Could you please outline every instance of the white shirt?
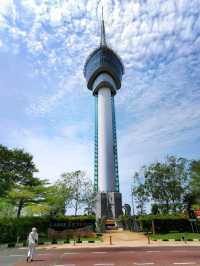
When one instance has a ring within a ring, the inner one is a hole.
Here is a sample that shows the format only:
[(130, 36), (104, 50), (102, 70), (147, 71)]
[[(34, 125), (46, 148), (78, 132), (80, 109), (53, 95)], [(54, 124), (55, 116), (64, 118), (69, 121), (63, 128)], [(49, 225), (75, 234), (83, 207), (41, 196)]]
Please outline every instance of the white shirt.
[(30, 245), (35, 244), (38, 240), (38, 233), (36, 232), (30, 232), (28, 238), (28, 244)]

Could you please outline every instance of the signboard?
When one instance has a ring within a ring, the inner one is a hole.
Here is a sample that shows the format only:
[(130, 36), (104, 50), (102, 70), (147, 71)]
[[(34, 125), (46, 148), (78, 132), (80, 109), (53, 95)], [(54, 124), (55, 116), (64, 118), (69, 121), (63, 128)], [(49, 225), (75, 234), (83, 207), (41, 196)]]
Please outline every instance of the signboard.
[(60, 231), (68, 229), (75, 229), (82, 228), (87, 226), (94, 225), (94, 222), (92, 221), (61, 221), (51, 220), (49, 224), (49, 228)]

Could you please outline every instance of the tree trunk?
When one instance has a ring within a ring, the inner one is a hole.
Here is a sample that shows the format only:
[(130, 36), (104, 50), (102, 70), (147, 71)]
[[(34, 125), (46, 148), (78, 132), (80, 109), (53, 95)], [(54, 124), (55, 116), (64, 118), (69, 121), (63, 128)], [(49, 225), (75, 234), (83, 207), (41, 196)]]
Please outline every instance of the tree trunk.
[(75, 217), (77, 215), (78, 207), (78, 200), (76, 200), (75, 205)]
[(23, 206), (24, 205), (23, 200), (20, 200), (18, 205), (17, 214), (17, 218), (19, 218), (20, 217)]
[(167, 215), (169, 213), (170, 207), (169, 202), (170, 201), (166, 200), (166, 209)]

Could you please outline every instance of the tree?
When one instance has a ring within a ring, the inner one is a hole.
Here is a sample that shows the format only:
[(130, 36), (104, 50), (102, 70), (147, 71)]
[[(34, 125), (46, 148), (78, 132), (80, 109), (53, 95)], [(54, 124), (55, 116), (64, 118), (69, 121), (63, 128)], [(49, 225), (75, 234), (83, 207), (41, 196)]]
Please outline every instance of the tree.
[(49, 213), (51, 216), (60, 215), (65, 215), (66, 212), (68, 207), (70, 207), (72, 195), (72, 189), (69, 183), (62, 177), (60, 179), (55, 182), (55, 184), (54, 184), (48, 188), (47, 192), (46, 201), (49, 207)]
[(147, 167), (144, 167), (145, 186), (149, 195), (153, 202), (158, 204), (159, 208), (162, 212), (167, 213), (171, 211), (175, 212), (183, 207), (183, 201), (184, 195), (188, 185), (188, 161), (183, 158), (178, 158), (171, 156), (166, 158), (165, 162), (161, 163), (160, 162), (154, 163)]
[(200, 199), (200, 160), (193, 160), (192, 162), (191, 160), (190, 167), (190, 172), (191, 178), (189, 186), (190, 185), (191, 192), (192, 190), (193, 195), (195, 195), (197, 199)]
[(140, 215), (145, 213), (145, 205), (148, 198), (147, 192), (145, 186), (141, 181), (142, 181), (142, 178), (141, 178), (139, 173), (137, 172), (136, 172), (133, 177), (133, 184), (132, 191), (132, 195), (136, 200), (136, 207), (138, 210)]
[(188, 189), (184, 199), (184, 204), (185, 202), (187, 213), (188, 211), (189, 216), (194, 216), (194, 212), (193, 209), (198, 208), (200, 208), (200, 160), (193, 160), (190, 162), (189, 173), (190, 179)]
[(17, 217), (20, 217), (23, 208), (31, 204), (38, 204), (45, 201), (46, 184), (47, 184), (46, 180), (41, 180), (35, 177), (31, 179), (33, 183), (29, 182), (29, 185), (17, 184), (8, 192), (8, 199), (13, 205), (17, 207)]
[(84, 212), (88, 215), (96, 214), (95, 213), (96, 197), (96, 193), (93, 188), (93, 185), (91, 180), (88, 180), (88, 182), (85, 182), (84, 190), (85, 192), (85, 197), (83, 199), (83, 203), (85, 206)]
[(60, 178), (53, 184), (49, 186), (46, 186), (43, 195), (43, 200), (39, 201), (33, 201), (28, 203), (25, 209), (26, 214), (31, 215), (36, 215), (43, 216), (41, 215), (60, 216), (64, 216), (71, 203), (71, 199), (72, 195), (71, 196), (72, 191), (67, 183), (61, 178)]
[(137, 202), (136, 208), (139, 210), (139, 214), (144, 214), (145, 212), (145, 204), (148, 198), (144, 184), (139, 184), (136, 188), (135, 187), (133, 191), (135, 198), (136, 196), (136, 204)]
[(11, 153), (8, 149), (8, 148), (1, 145), (0, 146), (0, 196), (4, 196), (9, 189), (11, 185), (12, 181), (11, 174), (11, 170), (12, 166), (10, 160), (11, 162)]
[[(92, 188), (92, 185), (89, 180), (86, 176), (85, 172), (79, 170), (77, 171), (72, 172), (68, 173), (65, 173), (61, 176), (63, 180), (70, 190), (71, 192), (71, 206), (74, 210), (74, 215), (77, 215), (78, 210), (87, 202), (87, 205), (90, 201), (91, 194), (89, 193), (90, 187), (91, 186)], [(88, 196), (89, 194), (89, 198)]]
[(12, 186), (16, 184), (23, 185), (29, 185), (33, 183), (34, 179), (33, 174), (38, 171), (34, 163), (33, 162), (33, 156), (21, 149), (9, 149), (6, 147), (2, 145), (0, 145), (0, 195), (1, 197), (5, 195), (12, 187)]
[(15, 208), (8, 200), (4, 198), (0, 198), (0, 218), (13, 217), (15, 216)]
[(23, 210), (24, 217), (25, 216), (49, 216), (50, 214), (51, 207), (48, 203), (44, 201), (45, 202), (35, 203), (31, 203), (26, 206)]
[(159, 205), (155, 203), (151, 205), (151, 214), (156, 215), (160, 213), (159, 206)]

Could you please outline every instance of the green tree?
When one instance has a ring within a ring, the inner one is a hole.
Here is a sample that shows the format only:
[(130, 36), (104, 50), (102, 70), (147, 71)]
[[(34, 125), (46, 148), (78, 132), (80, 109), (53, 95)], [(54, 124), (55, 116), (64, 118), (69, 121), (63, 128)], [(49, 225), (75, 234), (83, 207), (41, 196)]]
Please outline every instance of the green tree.
[(139, 213), (140, 214), (144, 214), (145, 212), (145, 203), (147, 202), (148, 198), (146, 190), (144, 184), (139, 184), (138, 186), (134, 188), (133, 192), (136, 199), (136, 205), (137, 203), (136, 208), (138, 209)]
[(33, 162), (33, 156), (21, 149), (9, 149), (6, 147), (2, 145), (0, 145), (0, 197), (4, 196), (12, 187), (12, 186), (16, 184), (23, 185), (31, 185), (34, 181), (34, 179), (33, 174), (38, 171), (34, 163)]
[(192, 162), (191, 160), (190, 168), (190, 172), (191, 178), (189, 186), (190, 185), (191, 192), (192, 190), (193, 195), (195, 195), (197, 199), (200, 199), (200, 160), (193, 160)]
[(85, 203), (90, 201), (89, 198), (90, 196), (91, 198), (89, 191), (90, 184), (92, 185), (90, 182), (90, 181), (86, 176), (85, 172), (79, 170), (73, 172), (61, 174), (63, 175), (61, 176), (63, 180), (67, 185), (69, 189), (71, 192), (71, 206), (74, 210), (74, 215), (77, 215), (78, 212)]
[(19, 183), (15, 184), (13, 188), (8, 192), (8, 196), (7, 197), (11, 204), (16, 207), (17, 211), (16, 210), (17, 216), (18, 217), (20, 217), (22, 210), (27, 206), (31, 204), (38, 204), (45, 201), (46, 188), (46, 184), (47, 184), (46, 180), (41, 180), (38, 178), (33, 177), (35, 178), (31, 178), (32, 182), (32, 184), (30, 181), (28, 185), (24, 185)]
[(154, 203), (151, 205), (151, 214), (156, 215), (160, 213), (159, 206), (158, 204)]
[(0, 198), (0, 218), (14, 217), (16, 214), (15, 215), (16, 210), (15, 212), (15, 208), (7, 199), (3, 198)]
[[(139, 214), (144, 214), (145, 212), (145, 206), (148, 199), (148, 196), (147, 191), (145, 187), (145, 184), (142, 183), (142, 176), (137, 172), (136, 172), (133, 177), (132, 191), (133, 203), (133, 205), (135, 201), (136, 205), (136, 209), (137, 209)], [(134, 209), (134, 206), (133, 207)]]
[(70, 185), (65, 178), (61, 177), (60, 179), (55, 182), (56, 183), (52, 185), (48, 188), (46, 196), (46, 201), (49, 207), (49, 213), (51, 216), (64, 215), (69, 207), (70, 207), (72, 196), (72, 189)]
[(50, 214), (51, 207), (48, 203), (44, 201), (45, 202), (35, 203), (31, 203), (26, 206), (23, 210), (24, 217), (25, 216), (49, 216)]
[(165, 162), (161, 163), (160, 162), (154, 163), (147, 167), (144, 167), (145, 186), (148, 194), (153, 202), (158, 204), (162, 212), (167, 213), (170, 211), (176, 212), (179, 209), (183, 208), (183, 202), (184, 196), (188, 186), (188, 161), (183, 158), (177, 158), (173, 156), (170, 156), (166, 158)]
[(1, 197), (5, 195), (6, 193), (10, 188), (13, 180), (11, 176), (11, 171), (12, 167), (11, 160), (11, 153), (8, 149), (8, 148), (1, 145), (0, 146), (0, 195)]
[(194, 216), (194, 214), (193, 209), (200, 208), (200, 160), (193, 160), (190, 162), (189, 173), (190, 179), (187, 193), (185, 196), (184, 200), (186, 207), (187, 213), (188, 211), (189, 216)]
[(88, 179), (89, 180), (85, 182), (84, 189), (83, 187), (85, 194), (84, 192), (83, 203), (85, 206), (84, 212), (88, 215), (90, 215), (95, 214), (96, 210), (95, 212), (96, 200), (96, 192), (94, 191), (92, 181)]

